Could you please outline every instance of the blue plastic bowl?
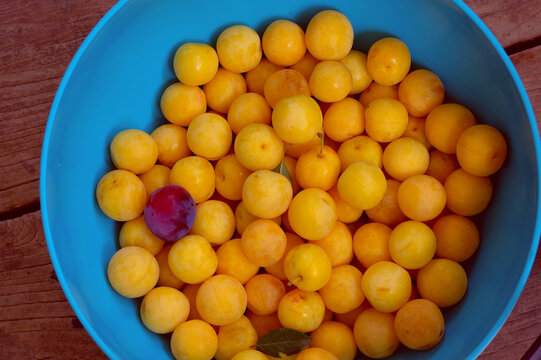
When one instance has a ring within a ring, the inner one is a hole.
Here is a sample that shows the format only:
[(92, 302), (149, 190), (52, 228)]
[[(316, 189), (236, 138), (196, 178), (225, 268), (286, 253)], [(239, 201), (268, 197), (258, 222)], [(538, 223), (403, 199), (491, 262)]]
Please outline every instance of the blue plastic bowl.
[(149, 131), (164, 122), (159, 106), (160, 93), (175, 79), (172, 69), (172, 55), (181, 43), (192, 41), (214, 43), (219, 32), (229, 25), (241, 23), (253, 27), (261, 33), (270, 22), (279, 18), (291, 19), (304, 26), (317, 11), (328, 8), (337, 9), (348, 16), (355, 29), (355, 48), (366, 52), (372, 42), (386, 35), (398, 36), (409, 46), (415, 65), (433, 70), (443, 81), (449, 100), (456, 101), (470, 108), (481, 122), (495, 126), (505, 134), (509, 145), (508, 157), (503, 168), (494, 178), (495, 194), (489, 209), (479, 220), (482, 239), (477, 256), (466, 266), (469, 273), (469, 289), (463, 301), (445, 313), (446, 335), (437, 347), (424, 353), (402, 349), (393, 357), (397, 359), (472, 359), (479, 355), (501, 327), (517, 300), (531, 269), (539, 240), (539, 135), (530, 103), (516, 71), (500, 45), (480, 19), (463, 2), (447, 0), (318, 1), (308, 5), (306, 1), (278, 0), (263, 3), (256, 1), (222, 1), (135, 0), (120, 2), (110, 10), (85, 40), (66, 71), (51, 109), (43, 144), (40, 190), (43, 223), (50, 255), (58, 277), (69, 301), (85, 328), (106, 354), (113, 359), (168, 359), (172, 357), (167, 339), (147, 331), (139, 319), (137, 301), (124, 298), (114, 292), (107, 281), (106, 268), (109, 260), (117, 248), (117, 225), (100, 211), (95, 200), (95, 188), (101, 176), (111, 169), (108, 146), (114, 134), (129, 127)]

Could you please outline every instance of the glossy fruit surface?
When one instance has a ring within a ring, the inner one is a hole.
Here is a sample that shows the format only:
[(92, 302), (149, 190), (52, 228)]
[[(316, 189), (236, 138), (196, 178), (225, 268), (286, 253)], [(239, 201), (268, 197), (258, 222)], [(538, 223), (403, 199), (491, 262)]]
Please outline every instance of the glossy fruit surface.
[(149, 199), (145, 207), (145, 221), (151, 232), (161, 239), (168, 241), (174, 241), (180, 239), (189, 232), (195, 221), (195, 202), (188, 192), (182, 187), (174, 185), (170, 185), (159, 189), (154, 192)]

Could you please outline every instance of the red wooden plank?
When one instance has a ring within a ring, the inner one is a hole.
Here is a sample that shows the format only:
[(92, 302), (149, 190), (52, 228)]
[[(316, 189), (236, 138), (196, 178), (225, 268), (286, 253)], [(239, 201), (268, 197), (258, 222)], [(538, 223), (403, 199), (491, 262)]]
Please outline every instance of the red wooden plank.
[(62, 76), (73, 55), (88, 33), (101, 17), (114, 4), (113, 0), (75, 1), (35, 0), (31, 1), (0, 1), (0, 111), (0, 210), (0, 214), (38, 202), (39, 164), (42, 140), (49, 109)]
[(41, 227), (41, 213), (37, 211), (11, 220), (0, 222), (0, 359), (57, 359), (61, 360), (76, 359), (107, 359), (84, 329), (71, 308), (56, 278), (49, 256)]
[(541, 0), (517, 0), (513, 1), (503, 0), (465, 0), (466, 4), (480, 17), (491, 30), (505, 48), (509, 48), (518, 43), (527, 43), (533, 41), (537, 41), (537, 46), (541, 41), (541, 23), (539, 20), (541, 13)]

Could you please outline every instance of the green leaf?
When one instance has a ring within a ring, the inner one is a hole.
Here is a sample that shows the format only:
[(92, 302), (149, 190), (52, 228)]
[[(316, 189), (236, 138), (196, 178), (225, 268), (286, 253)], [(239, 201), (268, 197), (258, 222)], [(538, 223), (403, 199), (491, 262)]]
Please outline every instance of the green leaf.
[(278, 165), (277, 167), (272, 170), (286, 177), (290, 182), (293, 187), (293, 183), (291, 175), (288, 170), (283, 159), (282, 160)]
[(312, 340), (312, 338), (304, 333), (288, 328), (278, 328), (270, 331), (259, 339), (256, 345), (256, 349), (266, 354), (276, 357), (281, 357), (281, 354), (288, 356), (298, 353), (308, 345)]

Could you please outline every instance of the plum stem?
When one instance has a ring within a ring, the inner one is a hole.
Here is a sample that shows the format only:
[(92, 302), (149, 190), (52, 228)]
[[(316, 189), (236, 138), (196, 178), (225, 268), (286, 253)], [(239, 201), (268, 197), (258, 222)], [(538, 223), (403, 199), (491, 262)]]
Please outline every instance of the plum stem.
[(318, 156), (320, 159), (322, 156), (322, 155), (324, 144), (324, 136), (323, 132), (318, 132), (317, 136), (320, 138), (321, 142), (320, 150)]
[(299, 276), (298, 277), (292, 280), (293, 281), (288, 281), (287, 285), (290, 286), (294, 285), (299, 281), (303, 279), (301, 278), (303, 277)]

